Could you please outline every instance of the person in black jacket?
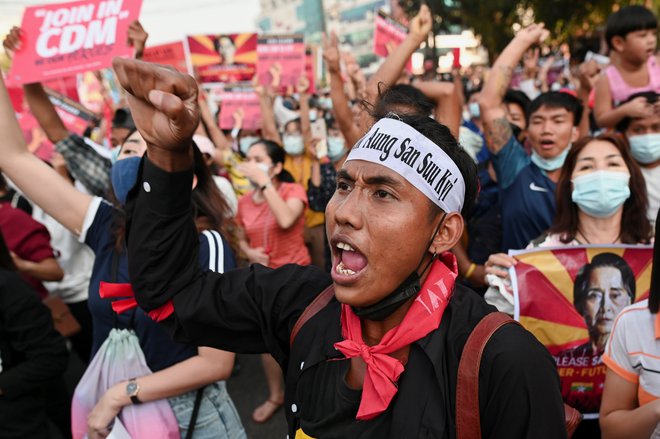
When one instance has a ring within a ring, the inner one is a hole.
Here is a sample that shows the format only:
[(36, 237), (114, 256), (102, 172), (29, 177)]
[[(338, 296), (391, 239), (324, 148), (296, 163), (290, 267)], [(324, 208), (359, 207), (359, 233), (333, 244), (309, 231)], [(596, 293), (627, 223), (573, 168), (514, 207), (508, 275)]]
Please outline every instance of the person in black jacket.
[(41, 391), (44, 387), (63, 373), (68, 362), (68, 353), (64, 338), (54, 329), (50, 312), (40, 301), (36, 293), (17, 274), (4, 240), (0, 234), (0, 439), (53, 439), (63, 437), (54, 425), (49, 421), (46, 413), (44, 396)]
[[(170, 330), (177, 340), (246, 353), (270, 352), (284, 369), (286, 380), (286, 414), (291, 438), (337, 437), (456, 438), (455, 412), (457, 367), (465, 341), (476, 324), (493, 309), (470, 290), (454, 284), (457, 265), (446, 252), (454, 246), (463, 232), (463, 212), (469, 211), (476, 195), (476, 168), (445, 127), (422, 115), (380, 119), (353, 148), (338, 175), (337, 190), (326, 211), (327, 232), (332, 248), (333, 270), (330, 276), (316, 268), (288, 265), (274, 270), (258, 265), (222, 274), (202, 273), (197, 264), (195, 231), (190, 202), (192, 179), (191, 137), (198, 122), (197, 87), (192, 78), (152, 64), (117, 58), (113, 64), (121, 85), (127, 90), (134, 120), (149, 146), (137, 182), (127, 201), (129, 269), (138, 304)], [(493, 336), (483, 353), (479, 383), (479, 403), (483, 438), (566, 438), (563, 407), (557, 373), (550, 354), (530, 333), (515, 325), (506, 325)], [(293, 327), (309, 303), (331, 284), (335, 295), (290, 341)]]

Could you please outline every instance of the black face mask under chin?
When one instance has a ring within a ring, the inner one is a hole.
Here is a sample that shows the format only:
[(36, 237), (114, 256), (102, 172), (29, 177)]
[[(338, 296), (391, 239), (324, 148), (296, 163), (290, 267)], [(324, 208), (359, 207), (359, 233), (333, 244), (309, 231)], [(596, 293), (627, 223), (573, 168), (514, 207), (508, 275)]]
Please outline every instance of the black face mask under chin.
[[(431, 259), (420, 273), (418, 271), (425, 258), (426, 254), (424, 254), (414, 271), (391, 293), (375, 304), (365, 307), (359, 308), (352, 306), (353, 311), (359, 318), (375, 321), (381, 321), (388, 317), (405, 302), (419, 293), (421, 289), (421, 277), (436, 259), (437, 255), (434, 253)], [(427, 250), (432, 243), (441, 227), (447, 214), (445, 212), (429, 243), (426, 247)]]

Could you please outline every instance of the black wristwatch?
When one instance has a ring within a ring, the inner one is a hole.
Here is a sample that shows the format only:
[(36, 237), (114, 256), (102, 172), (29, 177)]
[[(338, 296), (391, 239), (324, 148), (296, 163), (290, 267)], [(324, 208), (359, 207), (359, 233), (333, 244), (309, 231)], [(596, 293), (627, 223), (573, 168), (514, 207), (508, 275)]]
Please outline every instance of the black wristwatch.
[(136, 378), (131, 378), (128, 382), (126, 386), (126, 392), (133, 404), (140, 404), (143, 402), (139, 400), (138, 396), (139, 390), (140, 392), (140, 387), (136, 380)]

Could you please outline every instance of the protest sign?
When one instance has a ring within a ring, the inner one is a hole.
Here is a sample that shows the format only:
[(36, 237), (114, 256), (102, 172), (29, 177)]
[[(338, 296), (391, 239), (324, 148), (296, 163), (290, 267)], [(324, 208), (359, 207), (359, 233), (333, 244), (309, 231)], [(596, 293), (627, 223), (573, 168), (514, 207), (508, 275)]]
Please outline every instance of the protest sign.
[(19, 84), (38, 82), (54, 78), (111, 66), (113, 57), (131, 57), (133, 50), (127, 43), (127, 30), (131, 22), (138, 19), (142, 0), (86, 0), (72, 2), (46, 5), (26, 8), (21, 26), (24, 32), (23, 47), (15, 53), (9, 78)]
[(315, 94), (317, 90), (317, 84), (319, 80), (318, 73), (321, 69), (319, 68), (320, 56), (320, 52), (316, 46), (310, 46), (305, 49), (305, 68), (306, 76), (309, 81), (310, 85), (308, 92), (310, 94)]
[(257, 50), (258, 55), (257, 72), (260, 84), (265, 85), (271, 84), (272, 80), (272, 76), (270, 72), (271, 67), (278, 65), (281, 69), (280, 85), (284, 87), (291, 86), (295, 86), (298, 80), (306, 71), (306, 57), (304, 39), (303, 35), (274, 35), (270, 36), (259, 36)]
[(232, 129), (234, 125), (233, 115), (238, 109), (243, 109), (244, 115), (242, 129), (247, 130), (256, 130), (261, 128), (261, 113), (259, 99), (257, 95), (252, 88), (242, 87), (226, 87), (219, 95), (221, 103), (221, 109), (219, 119), (219, 124), (221, 129)]
[(197, 73), (202, 83), (210, 83), (219, 82), (230, 83), (251, 80), (256, 71), (257, 53), (257, 35), (252, 33), (244, 33), (240, 34), (216, 35), (199, 35), (187, 37), (186, 43), (192, 67)]
[[(8, 90), (14, 111), (27, 145), (27, 149), (41, 159), (50, 162), (54, 153), (54, 146), (48, 139), (39, 124), (30, 111), (24, 96), (22, 87), (9, 87)], [(82, 135), (90, 122), (95, 119), (95, 115), (78, 103), (58, 92), (48, 88), (44, 88), (54, 106), (57, 113), (68, 130), (77, 134)]]
[(183, 42), (174, 42), (145, 48), (142, 60), (147, 62), (168, 65), (173, 67), (180, 72), (189, 74), (187, 65), (185, 48)]
[[(379, 10), (375, 20), (374, 43), (374, 54), (382, 57), (387, 58), (391, 52), (405, 40), (408, 32), (407, 28), (394, 20), (381, 10)], [(408, 72), (412, 72), (412, 60), (407, 60), (406, 69)]]
[(510, 270), (515, 303), (515, 318), (547, 347), (556, 362), (561, 382), (564, 401), (584, 414), (587, 419), (597, 418), (603, 389), (606, 370), (601, 358), (615, 318), (624, 307), (648, 297), (652, 266), (652, 248), (648, 246), (634, 246), (613, 245), (605, 247), (591, 246), (574, 246), (510, 252), (519, 262)]

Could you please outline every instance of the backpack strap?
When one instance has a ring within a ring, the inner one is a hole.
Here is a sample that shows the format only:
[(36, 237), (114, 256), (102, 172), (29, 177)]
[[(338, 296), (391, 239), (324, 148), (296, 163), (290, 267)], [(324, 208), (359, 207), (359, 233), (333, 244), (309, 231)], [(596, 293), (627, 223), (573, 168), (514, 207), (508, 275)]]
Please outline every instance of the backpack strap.
[(481, 433), (479, 405), (479, 372), (482, 356), (486, 345), (494, 333), (503, 326), (507, 324), (520, 324), (504, 313), (494, 312), (485, 316), (472, 331), (465, 344), (459, 364), (456, 394), (456, 439), (481, 439)]
[(328, 305), (334, 296), (334, 286), (332, 283), (316, 297), (305, 309), (294, 325), (290, 337), (290, 347), (292, 347), (296, 336), (304, 324), (308, 321), (321, 310)]

